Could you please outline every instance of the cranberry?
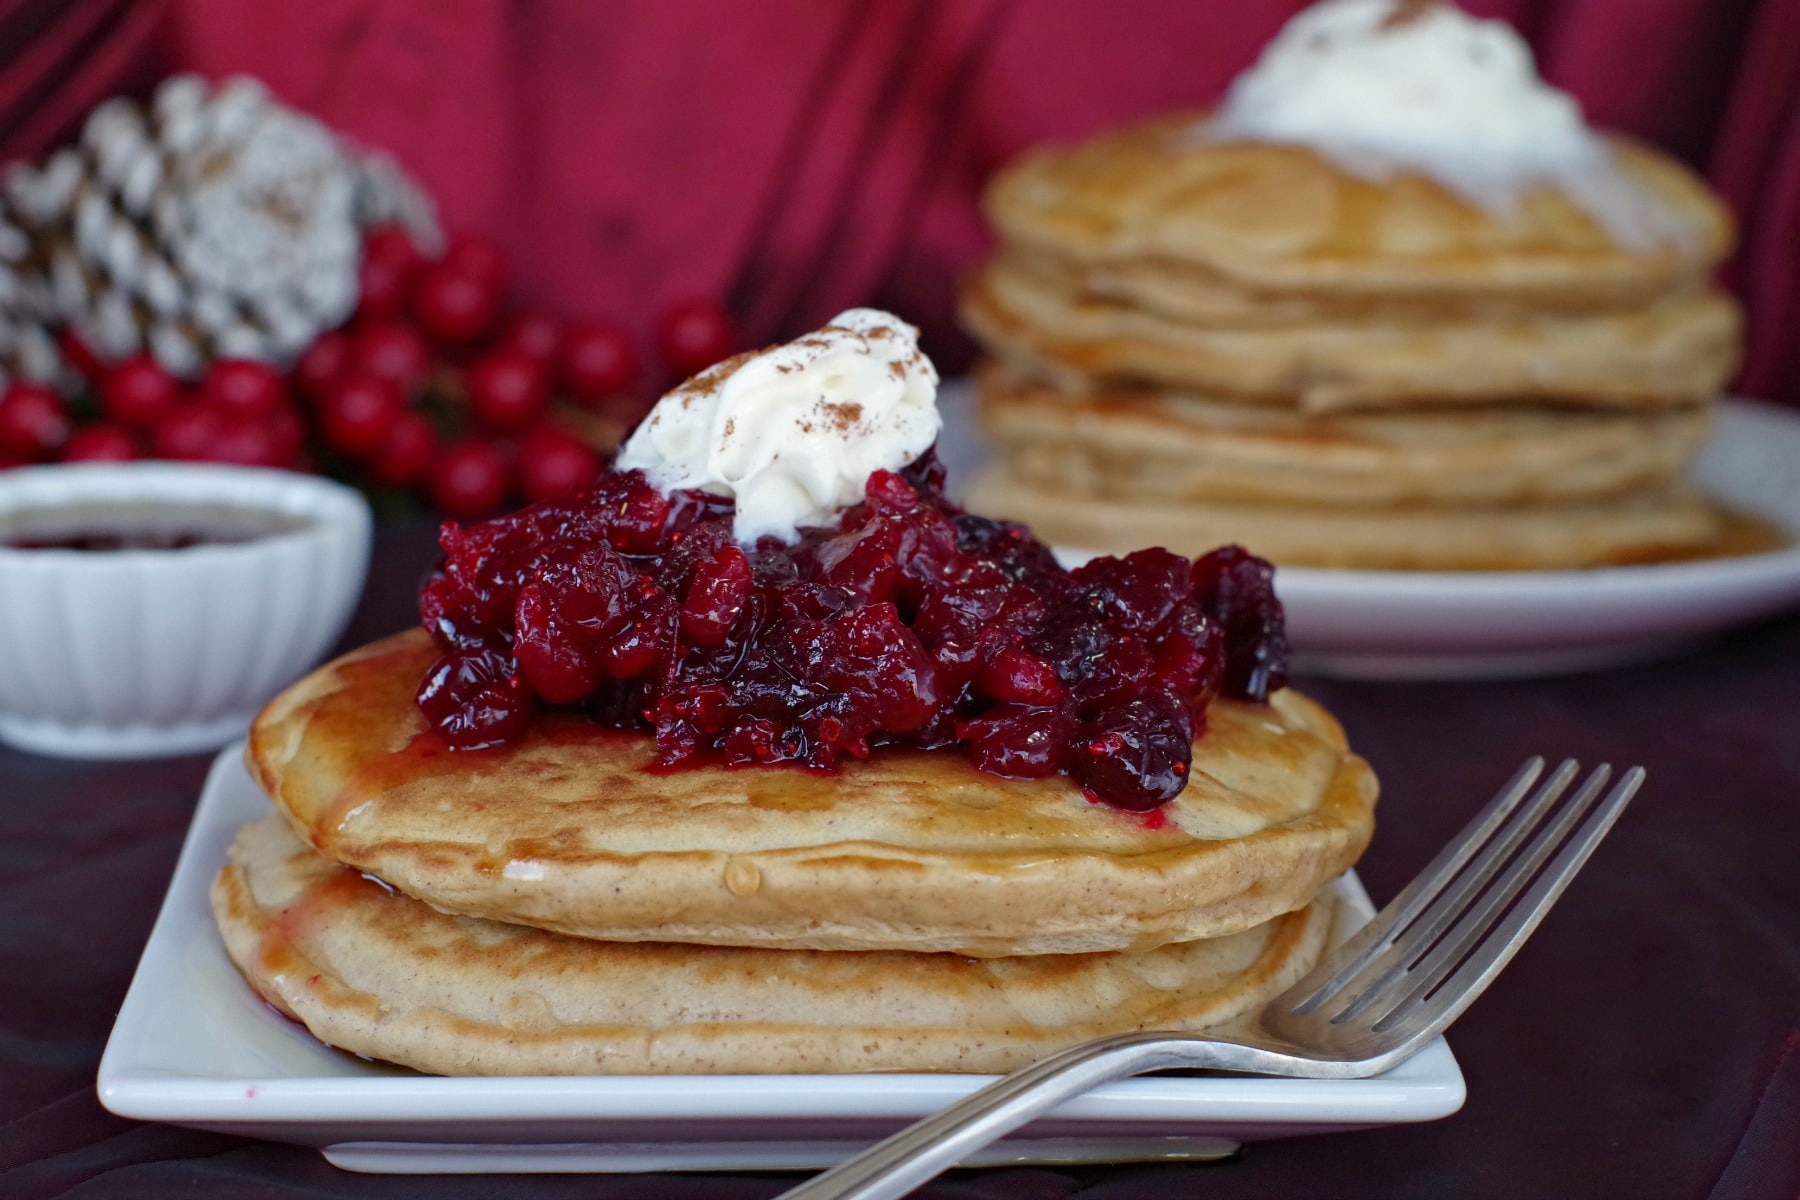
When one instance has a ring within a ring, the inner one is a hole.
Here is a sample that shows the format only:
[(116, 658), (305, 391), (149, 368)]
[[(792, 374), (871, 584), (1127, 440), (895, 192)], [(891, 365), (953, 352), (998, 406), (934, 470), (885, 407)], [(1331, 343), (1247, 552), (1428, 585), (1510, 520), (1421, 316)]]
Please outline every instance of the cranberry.
[(523, 677), (540, 697), (552, 703), (570, 703), (586, 697), (607, 677), (598, 641), (582, 635), (578, 625), (566, 618), (550, 591), (538, 583), (521, 589), (515, 609), (513, 648)]
[(471, 413), (478, 424), (497, 432), (516, 432), (532, 424), (543, 415), (549, 405), (549, 394), (543, 372), (535, 361), (517, 352), (501, 350), (485, 355), (469, 368), (466, 382)]
[(200, 455), (205, 461), (263, 467), (276, 467), (284, 465), (284, 460), (274, 436), (265, 424), (255, 419), (233, 414), (219, 413), (218, 422)]
[(978, 769), (1010, 778), (1036, 778), (1059, 772), (1068, 761), (1075, 728), (1073, 717), (1063, 709), (1010, 703), (995, 706), (973, 719), (955, 723), (956, 736), (968, 742), (971, 758)]
[[(998, 521), (972, 514), (959, 513), (953, 518), (960, 553), (993, 562), (1011, 580), (1029, 580), (1058, 587), (1067, 578), (1051, 551), (1036, 539), (1026, 527), (1012, 522)], [(936, 470), (938, 485), (932, 496), (941, 497), (942, 467), (936, 465), (936, 455), (927, 453)]]
[(993, 699), (1027, 705), (1057, 705), (1065, 698), (1066, 691), (1050, 662), (1016, 648), (1003, 650), (983, 666), (977, 681), (982, 690)]
[(494, 240), (481, 235), (464, 233), (451, 238), (440, 264), (450, 270), (479, 280), (497, 295), (505, 290), (507, 272), (504, 252)]
[(56, 451), (70, 436), (70, 422), (66, 405), (56, 392), (46, 387), (28, 383), (14, 383), (0, 398), (0, 453), (26, 460), (36, 459)]
[(279, 374), (267, 363), (246, 359), (225, 359), (214, 362), (200, 383), (199, 398), (222, 411), (249, 418), (267, 417), (286, 405), (287, 399), (286, 384)]
[(359, 267), (357, 314), (366, 320), (391, 320), (403, 312), (411, 295), (414, 272), (406, 266), (374, 256), (365, 256)]
[(439, 510), (450, 516), (465, 519), (483, 516), (499, 508), (506, 498), (511, 486), (510, 466), (505, 455), (491, 442), (478, 438), (466, 438), (444, 449), (430, 469), (429, 486), (432, 500)]
[(1153, 648), (1153, 677), (1165, 689), (1174, 695), (1186, 695), (1197, 721), (1221, 689), (1226, 665), (1226, 644), (1223, 630), (1193, 604), (1177, 610), (1159, 631), (1161, 635)]
[(397, 316), (405, 307), (423, 260), (409, 233), (397, 225), (385, 225), (373, 228), (365, 235), (362, 261), (360, 266), (358, 314), (365, 319), (382, 320)]
[(879, 603), (853, 609), (796, 640), (803, 660), (827, 690), (837, 694), (828, 707), (841, 708), (843, 717), (863, 725), (902, 734), (922, 726), (931, 716), (940, 696), (936, 664), (890, 603)]
[(717, 305), (708, 301), (694, 299), (681, 301), (671, 305), (663, 313), (657, 327), (657, 349), (664, 363), (677, 375), (686, 376), (696, 374), (735, 353), (739, 343), (739, 334), (732, 317)]
[(480, 340), (490, 331), (499, 312), (501, 297), (499, 291), (483, 277), (460, 271), (446, 262), (427, 267), (417, 283), (414, 299), (414, 308), (420, 323), (430, 335), (445, 343), (464, 344)]
[(688, 592), (681, 605), (680, 624), (682, 633), (697, 646), (714, 649), (721, 645), (742, 613), (751, 590), (751, 571), (749, 561), (742, 549), (734, 544), (719, 546), (712, 556), (696, 564)]
[(325, 390), (348, 370), (351, 357), (351, 341), (343, 331), (333, 330), (321, 334), (303, 354), (294, 367), (293, 376), (303, 393), (316, 400)]
[(1223, 552), (1197, 564), (1159, 550), (1065, 572), (1027, 529), (960, 513), (942, 499), (942, 470), (930, 456), (901, 473), (877, 472), (835, 526), (807, 530), (790, 546), (769, 538), (749, 549), (733, 541), (731, 502), (694, 491), (665, 496), (636, 473), (603, 472), (576, 497), (538, 504), (480, 524), (443, 526), (444, 567), (423, 590), (420, 617), (447, 655), (492, 655), (491, 677), (519, 681), (542, 702), (575, 706), (601, 724), (652, 731), (659, 763), (796, 764), (825, 769), (893, 742), (968, 755), (979, 769), (1018, 778), (1068, 772), (1093, 796), (1124, 809), (1152, 810), (1186, 785), (1193, 738), (1232, 661), (1251, 662), (1268, 683), (1281, 623), (1261, 560)]
[(571, 328), (563, 339), (558, 356), (561, 379), (567, 388), (577, 399), (594, 404), (628, 390), (637, 376), (638, 366), (636, 349), (629, 335), (617, 327), (601, 323), (590, 323)]
[(389, 380), (368, 376), (353, 376), (341, 379), (329, 387), (319, 402), (318, 413), (325, 441), (334, 449), (352, 457), (367, 456), (379, 448), (404, 410), (405, 402), (400, 390)]
[(404, 267), (417, 267), (424, 261), (422, 253), (411, 235), (402, 225), (395, 223), (384, 223), (369, 227), (365, 232), (363, 244), (364, 257)]
[(506, 742), (524, 734), (534, 706), (532, 692), (513, 676), (511, 665), (502, 654), (489, 650), (452, 652), (439, 659), (424, 678), (418, 693), (418, 703), (424, 714), (451, 745), (459, 749), (474, 749)]
[(437, 451), (437, 435), (429, 419), (422, 412), (407, 410), (399, 414), (381, 442), (366, 461), (365, 468), (371, 480), (382, 486), (402, 488), (414, 486), (424, 480), (432, 466)]
[(1071, 771), (1082, 783), (1115, 807), (1145, 812), (1174, 798), (1186, 784), (1190, 763), (1194, 728), (1186, 704), (1165, 694), (1153, 693), (1108, 706), (1083, 724), (1083, 741), (1072, 751)]
[(139, 457), (140, 449), (131, 432), (119, 424), (100, 423), (76, 430), (62, 447), (61, 458), (67, 462), (116, 462), (133, 460)]
[(554, 321), (544, 315), (528, 314), (515, 319), (499, 342), (501, 348), (522, 354), (538, 363), (548, 371), (554, 367), (564, 336)]
[(305, 452), (306, 430), (299, 414), (291, 405), (285, 404), (261, 418), (260, 423), (268, 435), (276, 457), (276, 466), (295, 467), (301, 463)]
[(606, 539), (616, 548), (627, 553), (649, 554), (656, 550), (670, 518), (671, 506), (666, 498), (652, 488), (644, 487), (634, 490), (618, 500), (606, 530)]
[(351, 344), (349, 367), (357, 373), (391, 382), (405, 394), (410, 394), (422, 386), (429, 377), (432, 365), (430, 350), (418, 331), (409, 326), (391, 322), (365, 326), (357, 331)]
[(293, 380), (306, 395), (316, 399), (349, 368), (349, 337), (340, 329), (330, 329), (320, 334), (293, 365)]
[(876, 522), (845, 536), (831, 539), (820, 546), (815, 559), (820, 581), (828, 586), (842, 589), (863, 603), (877, 603), (893, 600), (899, 590), (900, 570), (896, 554), (898, 541), (891, 536), (892, 528)]
[(130, 426), (144, 428), (154, 427), (178, 407), (182, 399), (181, 385), (155, 359), (147, 355), (138, 355), (120, 361), (107, 372), (100, 385), (102, 407), (109, 417)]
[(1192, 578), (1198, 605), (1223, 628), (1227, 649), (1222, 688), (1225, 695), (1261, 702), (1286, 683), (1288, 652), (1283, 607), (1274, 592), (1272, 565), (1237, 546), (1226, 546), (1213, 551), (1193, 563)]
[(1177, 608), (1188, 606), (1192, 590), (1188, 560), (1159, 547), (1134, 552), (1123, 558), (1103, 557), (1091, 560), (1071, 573), (1075, 582), (1087, 590), (1093, 606), (1105, 612), (1117, 627), (1134, 634), (1148, 634), (1162, 625)]
[(601, 466), (600, 456), (594, 448), (572, 434), (553, 426), (542, 425), (531, 431), (521, 440), (518, 451), (519, 490), (528, 502), (537, 502), (558, 499), (574, 494), (593, 481)]
[(665, 593), (641, 579), (630, 562), (603, 542), (546, 567), (537, 581), (520, 588), (516, 605), (514, 650), (526, 679), (547, 700), (564, 703), (584, 697), (603, 679), (630, 679), (656, 664), (666, 643), (663, 633), (673, 607)]
[(178, 461), (206, 461), (222, 423), (219, 414), (209, 406), (188, 403), (170, 413), (159, 422), (152, 433), (152, 446), (157, 456)]

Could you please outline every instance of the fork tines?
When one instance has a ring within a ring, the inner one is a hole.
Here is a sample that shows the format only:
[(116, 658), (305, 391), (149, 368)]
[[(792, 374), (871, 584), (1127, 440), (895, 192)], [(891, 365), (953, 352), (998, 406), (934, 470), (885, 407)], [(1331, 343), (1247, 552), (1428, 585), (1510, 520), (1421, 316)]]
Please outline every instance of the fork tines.
[(1290, 1010), (1298, 1016), (1316, 1011), (1333, 1025), (1355, 1018), (1380, 1035), (1412, 1022), (1439, 1030), (1462, 1012), (1532, 931), (1611, 826), (1646, 776), (1642, 768), (1630, 768), (1609, 792), (1610, 766), (1599, 765), (1565, 801), (1579, 764), (1567, 759), (1533, 791), (1545, 765), (1541, 757), (1526, 762), (1514, 777), (1398, 898), (1342, 948), (1343, 965)]

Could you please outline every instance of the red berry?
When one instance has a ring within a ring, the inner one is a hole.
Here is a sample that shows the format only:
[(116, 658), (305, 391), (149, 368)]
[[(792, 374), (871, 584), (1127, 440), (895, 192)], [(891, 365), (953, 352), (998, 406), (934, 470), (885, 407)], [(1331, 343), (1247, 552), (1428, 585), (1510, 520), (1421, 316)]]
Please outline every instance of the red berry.
[(1043, 659), (1017, 648), (1011, 648), (1001, 652), (981, 668), (976, 683), (988, 695), (999, 701), (1028, 705), (1047, 706), (1061, 703), (1067, 692), (1052, 665)]
[(305, 427), (297, 411), (290, 405), (285, 405), (260, 419), (269, 436), (277, 457), (277, 465), (292, 467), (298, 465), (305, 448)]
[(328, 389), (320, 403), (318, 412), (325, 439), (332, 448), (352, 457), (361, 457), (375, 451), (382, 443), (405, 408), (405, 401), (399, 389), (390, 381), (366, 376), (353, 376), (341, 380)]
[(204, 461), (259, 467), (276, 467), (284, 464), (270, 429), (259, 420), (220, 413), (217, 427), (203, 453)]
[(506, 457), (496, 445), (483, 439), (471, 437), (452, 444), (441, 453), (431, 468), (429, 484), (432, 499), (437, 508), (449, 516), (465, 520), (485, 516), (496, 510), (506, 498), (510, 485), (510, 470)]
[(385, 223), (368, 228), (364, 235), (364, 257), (403, 267), (415, 267), (423, 263), (424, 257), (410, 233), (401, 224)]
[(533, 359), (548, 369), (552, 366), (563, 338), (556, 323), (548, 317), (529, 313), (516, 319), (501, 340), (500, 348), (515, 351)]
[(455, 270), (446, 263), (440, 263), (426, 269), (418, 283), (414, 300), (414, 311), (425, 330), (440, 341), (453, 344), (463, 344), (480, 340), (490, 331), (500, 309), (500, 292), (481, 277)]
[(182, 461), (203, 461), (207, 456), (222, 423), (219, 414), (211, 408), (203, 405), (185, 405), (171, 412), (156, 425), (152, 437), (153, 450), (158, 457)]
[(507, 272), (504, 253), (496, 242), (489, 238), (475, 234), (462, 234), (451, 239), (441, 260), (441, 264), (452, 271), (481, 280), (497, 295), (504, 291)]
[(357, 331), (351, 345), (350, 368), (359, 374), (391, 382), (406, 396), (425, 383), (431, 371), (432, 359), (429, 347), (416, 329), (400, 323), (390, 322), (366, 326)]
[(415, 272), (411, 267), (403, 268), (391, 262), (372, 257), (365, 257), (359, 268), (357, 313), (366, 319), (381, 320), (390, 319), (402, 313), (411, 294)]
[(308, 396), (315, 399), (322, 395), (328, 386), (346, 371), (351, 355), (351, 341), (343, 331), (332, 330), (320, 335), (305, 352), (296, 364), (293, 374), (302, 391)]
[(249, 418), (261, 418), (279, 410), (287, 403), (286, 383), (273, 368), (264, 362), (246, 359), (223, 359), (214, 362), (201, 382), (199, 392), (201, 400), (211, 404), (222, 412)]
[(625, 391), (634, 383), (638, 370), (637, 353), (630, 337), (618, 327), (602, 323), (589, 323), (572, 328), (564, 338), (560, 350), (560, 371), (565, 386), (578, 399), (592, 403)]
[(65, 404), (56, 392), (40, 385), (22, 382), (13, 384), (0, 398), (0, 453), (29, 460), (45, 455), (61, 447), (69, 436), (70, 422)]
[(411, 291), (411, 277), (401, 274), (392, 267), (377, 260), (365, 259), (359, 267), (357, 314), (365, 319), (384, 320), (396, 317), (403, 311)]
[(422, 481), (431, 469), (437, 448), (436, 434), (427, 416), (415, 410), (408, 410), (400, 414), (378, 448), (373, 452), (366, 464), (368, 475), (378, 484), (390, 487), (410, 487)]
[(664, 311), (657, 328), (657, 346), (660, 357), (671, 370), (682, 376), (693, 375), (730, 356), (738, 347), (739, 335), (732, 317), (716, 304), (701, 299), (676, 302)]
[(75, 430), (62, 449), (61, 460), (67, 462), (87, 462), (128, 461), (138, 458), (140, 452), (136, 440), (124, 426), (108, 423), (100, 423)]
[(156, 426), (179, 406), (182, 396), (180, 384), (153, 358), (147, 355), (137, 355), (115, 364), (106, 374), (101, 383), (102, 406), (109, 417), (128, 425), (144, 428)]
[(739, 546), (728, 543), (715, 550), (711, 558), (702, 560), (695, 565), (688, 592), (680, 608), (680, 627), (690, 641), (704, 647), (715, 648), (723, 644), (742, 611), (753, 587), (752, 571), (747, 556)]
[(592, 483), (601, 466), (600, 456), (590, 445), (556, 426), (544, 425), (533, 430), (522, 439), (518, 452), (519, 487), (524, 499), (535, 502), (564, 498)]
[(520, 430), (534, 423), (546, 410), (550, 398), (543, 372), (533, 360), (517, 352), (495, 351), (479, 359), (467, 372), (468, 397), (472, 415), (479, 424), (498, 433)]
[(366, 318), (383, 319), (394, 317), (404, 308), (423, 260), (418, 248), (404, 229), (394, 224), (372, 228), (365, 237), (360, 274), (358, 313)]

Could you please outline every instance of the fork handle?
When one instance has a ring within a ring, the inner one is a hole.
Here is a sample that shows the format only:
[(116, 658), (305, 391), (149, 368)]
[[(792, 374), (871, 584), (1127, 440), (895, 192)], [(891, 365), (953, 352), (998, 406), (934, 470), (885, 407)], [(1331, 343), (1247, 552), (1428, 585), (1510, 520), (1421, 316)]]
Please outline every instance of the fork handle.
[(783, 1195), (782, 1200), (883, 1200), (903, 1196), (976, 1150), (987, 1145), (1061, 1103), (1106, 1082), (1140, 1073), (1174, 1066), (1264, 1070), (1268, 1051), (1235, 1043), (1169, 1035), (1165, 1032), (1125, 1034), (1081, 1044), (999, 1079), (876, 1144)]

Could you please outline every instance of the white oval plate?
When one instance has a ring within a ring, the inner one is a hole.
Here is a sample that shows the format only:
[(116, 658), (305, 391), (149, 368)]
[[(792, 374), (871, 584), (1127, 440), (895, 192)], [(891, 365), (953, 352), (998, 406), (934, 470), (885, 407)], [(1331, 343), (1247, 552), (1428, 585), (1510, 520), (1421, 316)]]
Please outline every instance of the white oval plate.
[(1743, 400), (1721, 401), (1713, 437), (1696, 463), (1694, 478), (1706, 492), (1743, 511), (1770, 519), (1789, 532), (1795, 543), (1770, 553), (1668, 564), (1535, 572), (1384, 572), (1290, 567), (1277, 570), (1277, 589), (1286, 607), (1299, 670), (1350, 678), (1485, 678), (1567, 672), (1636, 661), (1678, 651), (1711, 634), (1800, 605), (1800, 414)]
[[(1744, 512), (1772, 520), (1790, 534), (1791, 544), (1769, 553), (1677, 563), (1552, 571), (1482, 572), (1417, 572), (1281, 567), (1275, 584), (1286, 610), (1296, 672), (1362, 679), (1475, 679), (1565, 673), (1627, 663), (1674, 653), (1725, 629), (1800, 605), (1800, 414), (1756, 402), (1728, 398), (1719, 402), (1713, 435), (1694, 466), (1693, 478), (1707, 493)], [(1090, 551), (1058, 548), (1058, 557), (1071, 566), (1092, 556)]]

